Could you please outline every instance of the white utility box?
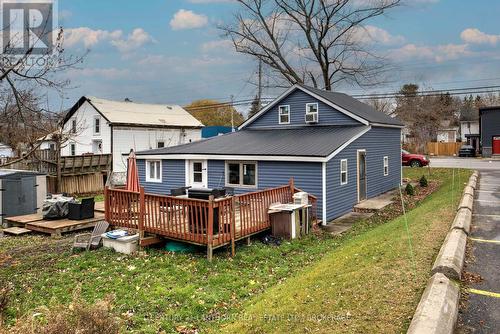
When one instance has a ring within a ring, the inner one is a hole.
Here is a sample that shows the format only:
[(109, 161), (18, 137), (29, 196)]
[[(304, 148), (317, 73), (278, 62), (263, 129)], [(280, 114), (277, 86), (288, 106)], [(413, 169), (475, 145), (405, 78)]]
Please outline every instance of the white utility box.
[(132, 254), (136, 252), (138, 247), (139, 234), (136, 234), (122, 237), (115, 239), (109, 238), (105, 233), (101, 235), (103, 243), (103, 247), (110, 248), (114, 249), (117, 252), (125, 254)]
[(308, 205), (308, 193), (304, 192), (298, 192), (294, 194), (293, 195), (294, 204), (301, 205)]

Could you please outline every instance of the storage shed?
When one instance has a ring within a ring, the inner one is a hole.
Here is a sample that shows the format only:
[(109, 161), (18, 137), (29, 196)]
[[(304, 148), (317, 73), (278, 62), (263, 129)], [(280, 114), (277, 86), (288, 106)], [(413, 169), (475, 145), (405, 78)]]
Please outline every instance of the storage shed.
[(41, 213), (42, 204), (46, 196), (46, 176), (37, 172), (4, 169), (0, 169), (0, 221), (3, 226), (3, 219), (7, 217), (37, 213)]
[(479, 108), (480, 120), (480, 131), (481, 137), (482, 157), (490, 157), (493, 155), (500, 156), (500, 106), (495, 106), (491, 107)]

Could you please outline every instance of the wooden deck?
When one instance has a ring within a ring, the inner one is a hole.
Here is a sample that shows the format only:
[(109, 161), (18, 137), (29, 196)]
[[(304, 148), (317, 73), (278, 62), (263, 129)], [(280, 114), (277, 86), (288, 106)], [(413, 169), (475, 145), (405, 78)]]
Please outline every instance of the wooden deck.
[[(150, 244), (152, 239), (145, 241), (145, 233), (152, 234), (156, 237), (161, 237), (177, 240), (207, 247), (208, 258), (211, 259), (213, 249), (226, 245), (231, 245), (233, 255), (235, 250), (235, 241), (246, 238), (270, 228), (269, 208), (272, 203), (291, 203), (293, 199), (293, 194), (301, 189), (294, 188), (293, 179), (290, 184), (280, 187), (216, 199), (212, 197), (208, 200), (193, 199), (145, 193), (142, 187), (139, 192), (132, 192), (121, 189), (105, 189), (105, 210), (106, 220), (112, 225), (139, 230), (141, 245)], [(312, 218), (316, 219), (316, 197), (309, 195), (309, 200), (312, 205)]]
[(48, 234), (52, 236), (59, 236), (63, 233), (75, 231), (94, 227), (96, 223), (105, 219), (104, 214), (100, 213), (96, 213), (94, 218), (87, 219), (83, 220), (71, 220), (67, 219), (51, 220), (43, 220), (27, 223), (25, 226), (25, 228), (30, 230)]
[(10, 226), (19, 227), (23, 227), (28, 223), (30, 223), (38, 221), (43, 220), (43, 218), (42, 214), (34, 213), (36, 214), (31, 214), (18, 216), (8, 217), (4, 219), (6, 223)]

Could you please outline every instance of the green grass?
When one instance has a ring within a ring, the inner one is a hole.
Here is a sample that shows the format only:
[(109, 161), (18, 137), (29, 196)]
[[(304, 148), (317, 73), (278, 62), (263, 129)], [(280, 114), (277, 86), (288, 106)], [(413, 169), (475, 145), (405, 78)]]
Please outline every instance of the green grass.
[[(396, 219), (385, 224), (362, 222), (344, 236), (314, 235), (275, 247), (256, 242), (249, 246), (238, 246), (236, 256), (231, 259), (226, 249), (217, 251), (211, 264), (205, 259), (203, 254), (170, 254), (153, 248), (138, 256), (126, 256), (103, 249), (71, 255), (68, 251), (71, 240), (53, 240), (42, 237), (0, 238), (0, 285), (11, 284), (13, 291), (6, 321), (11, 323), (19, 316), (33, 311), (37, 307), (54, 303), (70, 303), (74, 289), (80, 285), (82, 297), (90, 302), (112, 294), (116, 296), (114, 312), (126, 320), (126, 330), (144, 333), (175, 332), (178, 326), (200, 328), (201, 332), (219, 332), (221, 325), (228, 332), (250, 332), (259, 333), (315, 330), (320, 331), (401, 332), (406, 326), (425, 284), (432, 261), (437, 252), (452, 218), (450, 170), (434, 170), (428, 180), (439, 179), (443, 186), (409, 214), (409, 218), (417, 262), (417, 277), (413, 276), (402, 219)], [(266, 315), (302, 315), (291, 320), (271, 321), (262, 317)], [(328, 314), (333, 321), (311, 322), (311, 314)], [(417, 180), (424, 170), (404, 170), (407, 176)], [(223, 319), (242, 319), (248, 315), (253, 321), (231, 321)], [(461, 172), (464, 182), (469, 172)]]

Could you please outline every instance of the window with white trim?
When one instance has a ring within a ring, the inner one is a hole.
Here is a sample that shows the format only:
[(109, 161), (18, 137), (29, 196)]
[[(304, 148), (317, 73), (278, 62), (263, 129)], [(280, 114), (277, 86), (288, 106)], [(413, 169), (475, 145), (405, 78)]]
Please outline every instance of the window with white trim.
[(71, 156), (75, 156), (76, 154), (76, 143), (70, 143), (70, 154)]
[(146, 163), (146, 182), (161, 182), (162, 180), (161, 170), (162, 165), (161, 160), (147, 160)]
[(309, 114), (314, 113), (318, 113), (318, 103), (307, 103), (306, 106), (306, 113)]
[(71, 128), (71, 132), (72, 134), (76, 134), (77, 130), (77, 121), (76, 119), (72, 119)]
[(94, 119), (94, 134), (98, 135), (99, 134), (101, 133), (101, 127), (100, 116), (95, 116)]
[(226, 162), (226, 186), (243, 187), (257, 187), (257, 162)]
[(389, 163), (388, 156), (384, 156), (383, 159), (383, 168), (384, 176), (390, 175), (389, 174)]
[(344, 159), (340, 160), (340, 184), (343, 185), (347, 184), (348, 182), (348, 166), (347, 159)]
[(163, 148), (165, 147), (165, 143), (162, 139), (162, 141), (158, 141), (157, 144), (157, 148)]
[(279, 113), (279, 124), (289, 124), (290, 122), (290, 106), (288, 105), (282, 105), (278, 107)]

